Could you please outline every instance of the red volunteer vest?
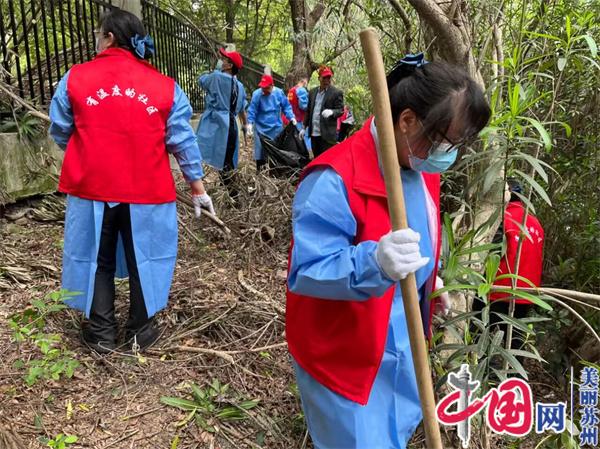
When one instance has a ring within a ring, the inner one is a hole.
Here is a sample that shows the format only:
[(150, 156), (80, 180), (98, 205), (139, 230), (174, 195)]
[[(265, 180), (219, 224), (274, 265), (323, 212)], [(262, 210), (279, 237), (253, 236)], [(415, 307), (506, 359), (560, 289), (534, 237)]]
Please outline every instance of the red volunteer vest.
[(174, 96), (174, 80), (161, 74), (147, 62), (138, 59), (127, 50), (111, 48), (102, 52), (92, 61), (72, 67), (68, 79), (67, 90), (74, 117), (74, 131), (67, 145), (59, 183), (59, 191), (86, 199), (113, 202), (156, 204), (175, 201), (176, 194), (165, 143), (167, 119), (172, 108)]
[[(299, 100), (296, 91), (298, 87), (294, 86), (288, 92), (287, 97), (292, 107), (293, 112), (296, 119), (298, 123), (302, 123), (305, 115), (305, 111), (301, 110), (299, 106)], [(285, 115), (286, 114), (282, 114), (282, 119), (285, 127), (290, 122)]]
[[(366, 404), (382, 359), (388, 330), (389, 318), (395, 289), (394, 285), (382, 297), (361, 301), (331, 300), (299, 295), (287, 291), (286, 315), (286, 334), (289, 350), (299, 365), (320, 383), (339, 394), (362, 405)], [(333, 168), (342, 179), (348, 194), (349, 204), (357, 223), (357, 233), (354, 244), (369, 240), (377, 241), (391, 230), (384, 180), (380, 172), (374, 140), (370, 131), (371, 118), (365, 124), (362, 129), (348, 139), (325, 152), (310, 164), (304, 172), (303, 177), (317, 167)], [(423, 174), (427, 188), (439, 212), (440, 176)], [(435, 268), (439, 257), (440, 239), (438, 233)], [(437, 269), (427, 283), (433, 286)], [(429, 323), (433, 309), (433, 303), (429, 311)], [(440, 226), (438, 213), (438, 231)]]
[[(520, 256), (518, 274), (532, 282), (536, 287), (541, 285), (543, 257), (544, 231), (536, 216), (528, 214), (525, 226), (528, 230), (530, 237), (524, 236)], [(514, 273), (518, 246), (522, 234), (521, 227), (525, 211), (524, 206), (519, 200), (508, 203), (505, 213), (503, 226), (507, 244), (506, 254), (501, 260), (497, 275)], [(512, 279), (502, 279), (494, 282), (494, 285), (512, 287)], [(505, 293), (490, 293), (490, 300), (496, 300), (511, 297)], [(519, 287), (532, 287), (526, 282), (520, 279), (515, 283)], [(527, 304), (529, 300), (521, 298), (514, 300), (518, 303)]]

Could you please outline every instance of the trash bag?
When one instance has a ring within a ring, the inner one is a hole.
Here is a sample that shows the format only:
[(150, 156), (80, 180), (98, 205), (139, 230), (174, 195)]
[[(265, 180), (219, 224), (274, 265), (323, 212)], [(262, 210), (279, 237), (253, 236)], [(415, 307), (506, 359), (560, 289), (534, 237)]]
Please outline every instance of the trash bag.
[(298, 174), (308, 163), (310, 159), (304, 140), (299, 137), (299, 133), (296, 127), (290, 122), (279, 135), (273, 140), (261, 134), (258, 136), (260, 137), (264, 155), (269, 167), (269, 173), (277, 177), (286, 178), (291, 178)]

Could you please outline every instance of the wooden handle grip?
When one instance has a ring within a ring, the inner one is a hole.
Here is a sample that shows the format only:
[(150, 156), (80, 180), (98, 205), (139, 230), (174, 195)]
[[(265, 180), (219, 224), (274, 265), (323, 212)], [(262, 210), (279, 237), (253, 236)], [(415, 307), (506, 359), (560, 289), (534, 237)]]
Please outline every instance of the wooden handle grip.
[[(380, 153), (388, 199), (388, 206), (393, 230), (403, 229), (408, 227), (402, 187), (400, 169), (395, 141), (394, 128), (384, 66), (377, 34), (373, 28), (368, 28), (360, 32), (360, 38), (365, 60), (373, 103)], [(434, 395), (431, 374), (428, 361), (428, 352), (419, 305), (419, 298), (414, 274), (410, 274), (407, 278), (401, 281), (401, 288), (416, 377), (423, 415), (427, 449), (443, 449), (440, 432), (436, 417)]]

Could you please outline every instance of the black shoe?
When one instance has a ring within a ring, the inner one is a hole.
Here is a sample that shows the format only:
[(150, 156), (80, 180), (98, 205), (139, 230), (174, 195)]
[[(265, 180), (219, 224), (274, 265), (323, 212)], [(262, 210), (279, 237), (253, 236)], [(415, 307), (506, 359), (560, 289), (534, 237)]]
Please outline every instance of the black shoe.
[(81, 342), (90, 349), (99, 353), (104, 354), (113, 352), (116, 348), (116, 343), (114, 339), (103, 339), (94, 334), (90, 331), (89, 327), (86, 323), (82, 323), (80, 334)]
[(151, 321), (135, 332), (128, 330), (126, 332), (126, 341), (125, 345), (130, 348), (132, 353), (142, 352), (149, 348), (157, 342), (160, 336), (160, 329), (154, 325), (153, 321)]

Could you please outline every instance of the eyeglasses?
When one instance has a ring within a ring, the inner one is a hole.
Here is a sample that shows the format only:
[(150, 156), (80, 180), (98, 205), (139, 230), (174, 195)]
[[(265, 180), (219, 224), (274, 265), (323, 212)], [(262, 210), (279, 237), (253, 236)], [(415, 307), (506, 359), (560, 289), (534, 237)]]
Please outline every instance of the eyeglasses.
[[(445, 133), (439, 130), (434, 131), (443, 137), (443, 140), (447, 142), (451, 145), (445, 152), (450, 152), (459, 149), (467, 143), (467, 140), (463, 140), (459, 142), (455, 142), (450, 139)], [(425, 135), (432, 145), (432, 147), (439, 147), (441, 142), (433, 140), (429, 135), (425, 134)], [(425, 128), (421, 120), (418, 120), (421, 126), (425, 131)]]

